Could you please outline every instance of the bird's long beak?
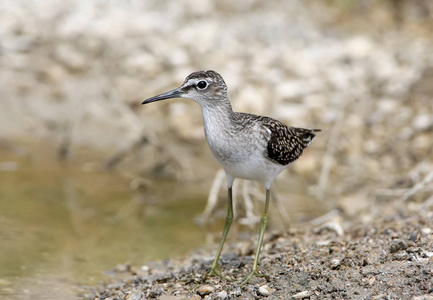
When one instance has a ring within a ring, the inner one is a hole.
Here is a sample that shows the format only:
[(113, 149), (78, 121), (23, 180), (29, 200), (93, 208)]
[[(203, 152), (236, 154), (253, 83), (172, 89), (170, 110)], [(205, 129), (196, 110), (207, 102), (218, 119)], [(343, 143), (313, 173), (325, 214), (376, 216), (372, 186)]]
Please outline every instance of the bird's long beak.
[(169, 91), (153, 97), (147, 99), (142, 102), (142, 104), (146, 104), (166, 99), (176, 98), (180, 98), (182, 95), (183, 93), (184, 92), (179, 89), (181, 88), (176, 88), (176, 89)]

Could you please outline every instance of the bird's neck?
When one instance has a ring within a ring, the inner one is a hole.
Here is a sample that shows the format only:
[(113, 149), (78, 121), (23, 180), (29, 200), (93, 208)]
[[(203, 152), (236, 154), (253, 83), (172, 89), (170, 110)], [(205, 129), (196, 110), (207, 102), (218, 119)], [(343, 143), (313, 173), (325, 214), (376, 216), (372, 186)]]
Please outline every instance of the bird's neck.
[(217, 104), (216, 102), (209, 105), (203, 105), (201, 106), (203, 117), (205, 132), (207, 138), (216, 135), (223, 135), (230, 132), (232, 125), (232, 116), (234, 113), (227, 97), (223, 99), (219, 99)]

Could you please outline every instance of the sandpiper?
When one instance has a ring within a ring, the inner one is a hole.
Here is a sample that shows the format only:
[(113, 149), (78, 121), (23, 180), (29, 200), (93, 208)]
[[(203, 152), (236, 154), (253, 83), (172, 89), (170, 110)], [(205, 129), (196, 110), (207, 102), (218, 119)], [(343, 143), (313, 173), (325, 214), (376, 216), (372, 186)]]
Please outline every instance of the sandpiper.
[(188, 98), (198, 103), (201, 107), (204, 125), (205, 135), (211, 151), (217, 160), (225, 171), (228, 188), (228, 211), (222, 236), (216, 256), (210, 269), (206, 276), (216, 275), (223, 278), (219, 265), (219, 258), (233, 219), (232, 186), (235, 178), (239, 178), (261, 182), (266, 190), (265, 208), (261, 219), (259, 235), (254, 262), (251, 271), (240, 284), (247, 284), (253, 276), (264, 276), (258, 272), (258, 263), (264, 235), (268, 220), (269, 201), (271, 185), (275, 178), (293, 162), (299, 158), (304, 150), (311, 142), (319, 129), (306, 129), (287, 126), (272, 118), (245, 113), (234, 112), (228, 97), (226, 85), (221, 75), (212, 70), (195, 72), (189, 75), (180, 87), (150, 98), (141, 103), (145, 104), (170, 98)]

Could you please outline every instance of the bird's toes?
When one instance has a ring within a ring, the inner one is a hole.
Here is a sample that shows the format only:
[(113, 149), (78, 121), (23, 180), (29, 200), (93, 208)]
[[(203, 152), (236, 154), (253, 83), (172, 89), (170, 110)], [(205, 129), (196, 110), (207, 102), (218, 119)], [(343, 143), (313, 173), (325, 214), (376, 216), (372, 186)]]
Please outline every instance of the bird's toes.
[(256, 270), (252, 270), (239, 284), (241, 286), (243, 286), (247, 284), (252, 278), (257, 277), (264, 277), (268, 278), (269, 276), (270, 275), (260, 273)]
[(232, 281), (232, 279), (225, 277), (222, 273), (220, 269), (219, 265), (216, 266), (212, 268), (206, 273), (205, 278), (206, 280), (209, 277), (213, 276), (217, 276), (227, 281)]

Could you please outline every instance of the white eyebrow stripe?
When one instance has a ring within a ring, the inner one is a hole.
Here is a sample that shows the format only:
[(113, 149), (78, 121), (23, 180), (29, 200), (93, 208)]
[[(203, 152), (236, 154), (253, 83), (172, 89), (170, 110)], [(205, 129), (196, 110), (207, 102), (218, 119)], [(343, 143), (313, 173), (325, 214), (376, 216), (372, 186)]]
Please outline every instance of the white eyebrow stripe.
[(209, 83), (213, 81), (209, 79), (197, 78), (191, 78), (193, 79), (189, 79), (185, 84), (185, 86), (193, 86), (197, 85), (200, 81), (204, 81), (208, 83), (209, 84), (211, 84)]
[(189, 80), (186, 82), (187, 87), (188, 86), (193, 86), (197, 84), (197, 83), (202, 80), (200, 80), (196, 78), (193, 78)]

